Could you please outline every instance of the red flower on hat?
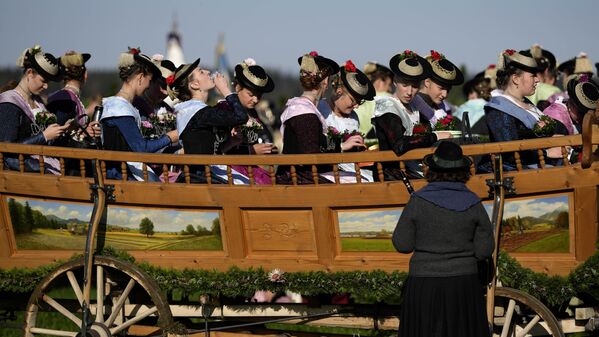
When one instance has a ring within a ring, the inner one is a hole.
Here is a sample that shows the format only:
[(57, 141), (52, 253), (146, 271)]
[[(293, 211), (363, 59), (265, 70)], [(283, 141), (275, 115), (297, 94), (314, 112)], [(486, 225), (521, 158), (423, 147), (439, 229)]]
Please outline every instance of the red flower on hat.
[(140, 48), (130, 48), (129, 46), (129, 53), (135, 55), (139, 54), (140, 52)]
[(444, 55), (434, 50), (431, 50), (431, 58), (435, 61), (440, 61), (440, 60), (445, 58)]
[(319, 56), (318, 52), (314, 51), (311, 51), (309, 54), (309, 55), (314, 57)]
[(511, 56), (515, 53), (517, 52), (513, 49), (506, 49), (504, 52), (504, 54), (506, 54), (510, 56)]
[(345, 70), (348, 72), (356, 72), (356, 67), (351, 60), (347, 60), (345, 64)]
[(487, 68), (488, 69), (495, 69), (496, 67), (496, 65), (494, 64), (489, 64)]
[(405, 50), (404, 52), (400, 54), (400, 58), (399, 56), (400, 61), (405, 59), (408, 58), (412, 58), (417, 56), (418, 55), (414, 52), (410, 50)]
[(171, 75), (166, 78), (166, 82), (168, 85), (172, 85), (174, 83), (175, 79), (174, 73), (173, 75)]

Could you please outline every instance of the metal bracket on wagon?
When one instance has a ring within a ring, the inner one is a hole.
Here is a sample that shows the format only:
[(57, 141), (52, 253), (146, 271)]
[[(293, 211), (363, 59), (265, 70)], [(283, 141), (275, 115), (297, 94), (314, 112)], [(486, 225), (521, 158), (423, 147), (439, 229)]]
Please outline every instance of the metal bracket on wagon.
[(495, 179), (486, 179), (486, 183), (489, 188), (489, 198), (493, 198), (495, 194), (495, 188), (503, 186), (506, 195), (514, 195), (516, 194), (516, 190), (514, 186), (514, 177), (504, 177), (502, 181), (498, 183)]
[(95, 199), (95, 195), (97, 194), (97, 190), (101, 188), (103, 189), (107, 199), (107, 201), (113, 202), (116, 201), (116, 196), (114, 193), (115, 189), (115, 185), (103, 185), (105, 186), (100, 188), (98, 184), (90, 184), (91, 193), (90, 196), (90, 200), (93, 202)]

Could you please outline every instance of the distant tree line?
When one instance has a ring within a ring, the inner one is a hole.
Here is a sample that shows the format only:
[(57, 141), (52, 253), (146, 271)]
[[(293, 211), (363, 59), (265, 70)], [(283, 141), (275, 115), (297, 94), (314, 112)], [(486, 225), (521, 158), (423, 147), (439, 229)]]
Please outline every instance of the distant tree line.
[(179, 233), (182, 235), (205, 236), (215, 235), (220, 237), (221, 233), (220, 228), (220, 223), (219, 218), (215, 218), (212, 222), (211, 229), (209, 230), (203, 226), (197, 225), (195, 228), (192, 224), (188, 224), (186, 228)]
[(65, 229), (67, 228), (66, 223), (61, 223), (56, 219), (47, 217), (39, 211), (32, 209), (27, 201), (26, 201), (24, 206), (13, 198), (9, 198), (8, 203), (9, 213), (13, 229), (16, 234), (31, 233), (36, 228)]

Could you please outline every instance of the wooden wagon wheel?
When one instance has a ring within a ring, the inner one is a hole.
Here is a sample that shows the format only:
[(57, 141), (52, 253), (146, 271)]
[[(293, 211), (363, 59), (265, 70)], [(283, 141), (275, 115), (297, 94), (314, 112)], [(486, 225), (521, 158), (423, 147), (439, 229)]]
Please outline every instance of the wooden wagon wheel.
[(495, 313), (493, 323), (493, 335), (503, 337), (512, 336), (516, 337), (533, 336), (552, 336), (563, 337), (565, 336), (556, 318), (548, 308), (541, 302), (527, 293), (514, 289), (506, 287), (497, 287), (495, 291)]
[[(132, 325), (141, 325), (145, 327), (136, 331), (145, 330), (149, 334), (155, 334), (161, 328), (164, 332), (173, 326), (173, 320), (169, 305), (153, 279), (135, 265), (111, 257), (95, 256), (91, 281), (95, 286), (89, 306), (90, 316), (93, 321), (88, 331), (88, 336), (101, 337), (131, 335), (129, 330)], [(82, 308), (83, 296), (80, 281), (83, 277), (83, 257), (62, 265), (48, 275), (35, 289), (28, 302), (26, 314), (25, 337), (31, 337), (40, 335), (61, 336), (79, 336), (82, 323)], [(38, 314), (48, 311), (65, 318), (67, 326), (59, 329), (46, 325)]]

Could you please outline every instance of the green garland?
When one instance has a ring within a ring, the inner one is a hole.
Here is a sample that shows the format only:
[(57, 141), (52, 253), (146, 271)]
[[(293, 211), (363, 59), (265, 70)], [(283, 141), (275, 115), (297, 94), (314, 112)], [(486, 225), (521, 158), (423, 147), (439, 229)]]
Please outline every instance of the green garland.
[[(217, 296), (236, 297), (251, 297), (256, 290), (267, 290), (278, 292), (288, 290), (308, 296), (328, 294), (327, 295), (348, 293), (361, 302), (377, 302), (396, 303), (402, 286), (407, 276), (406, 272), (361, 271), (326, 272), (322, 271), (296, 272), (285, 272), (279, 280), (274, 282), (270, 280), (268, 271), (260, 268), (244, 270), (235, 267), (226, 272), (212, 270), (192, 269), (179, 270), (162, 268), (145, 263), (138, 265), (153, 278), (165, 292), (179, 291), (187, 294), (198, 293)], [(551, 276), (524, 268), (513, 258), (504, 252), (500, 253), (498, 264), (499, 270), (499, 278), (503, 286), (510, 287), (524, 291), (537, 298), (551, 308), (556, 308), (577, 294), (586, 293), (599, 300), (599, 250), (567, 276)], [(51, 270), (57, 267), (60, 262), (33, 269), (22, 268), (7, 270), (0, 269), (0, 292), (18, 294), (30, 293)], [(101, 254), (117, 257), (134, 263), (134, 258), (126, 253), (106, 248)]]

